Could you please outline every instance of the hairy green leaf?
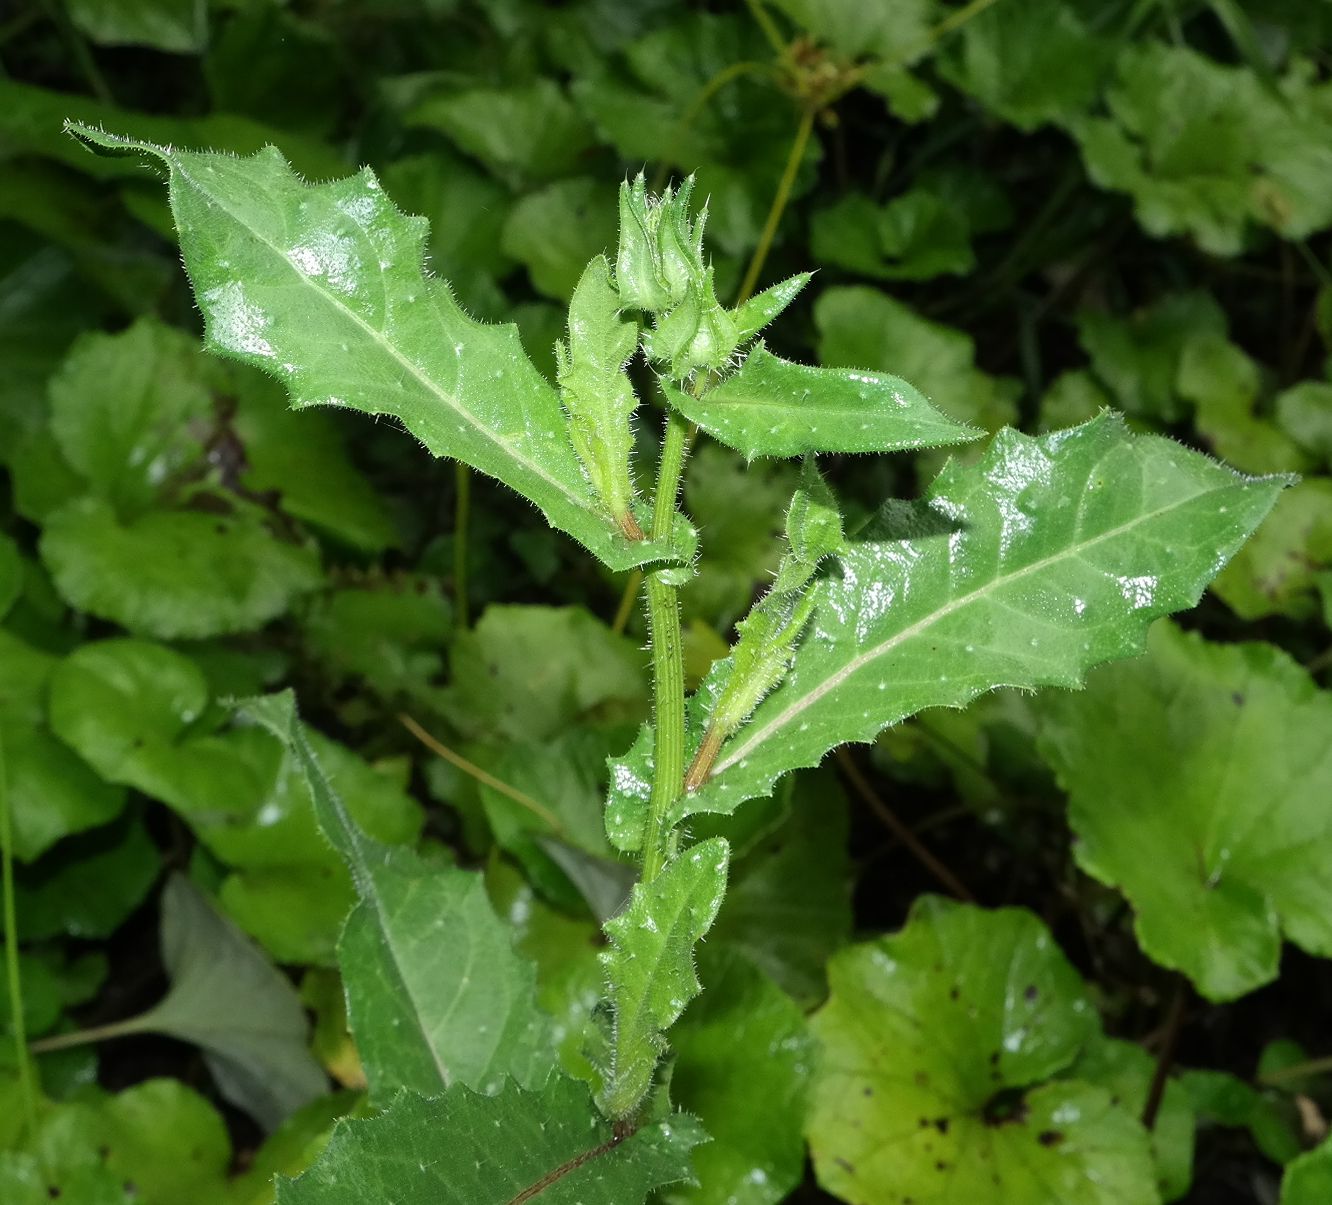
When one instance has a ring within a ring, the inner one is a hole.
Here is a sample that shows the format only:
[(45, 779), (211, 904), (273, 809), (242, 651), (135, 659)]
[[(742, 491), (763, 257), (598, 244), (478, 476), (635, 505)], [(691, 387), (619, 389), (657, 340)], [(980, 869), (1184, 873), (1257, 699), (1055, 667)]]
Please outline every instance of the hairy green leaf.
[(1332, 956), (1332, 894), (1325, 871), (1332, 854), (1326, 811), (1332, 792), (1332, 699), (1283, 653), (1265, 644), (1216, 647), (1163, 623), (1152, 630), (1147, 658), (1095, 673), (1085, 693), (1045, 699), (1042, 748), (1070, 795), (1070, 823), (1080, 839), (1074, 850), (1080, 866), (1098, 879), (1123, 890), (1133, 906), (1136, 933), (1144, 950), (1158, 961), (1185, 972), (1208, 999), (1232, 999), (1277, 977), (1282, 933), (1317, 956)]
[(828, 288), (814, 305), (814, 319), (819, 332), (819, 357), (825, 365), (894, 373), (909, 381), (939, 409), (956, 421), (994, 431), (1018, 418), (1014, 399), (1019, 391), (1015, 381), (989, 376), (975, 366), (974, 340), (963, 332), (926, 319), (884, 292), (864, 285)]
[(430, 1095), (457, 1083), (492, 1093), (500, 1090), (507, 1075), (530, 1087), (543, 1083), (553, 1059), (549, 1022), (536, 1006), (534, 969), (514, 952), (510, 933), (491, 910), (480, 875), (431, 865), (408, 851), (384, 846), (363, 833), (329, 783), (300, 725), (290, 693), (247, 702), (245, 710), (284, 742), (308, 782), (321, 828), (349, 865), (360, 900), (345, 924), (339, 948), (351, 1023), (373, 1092), (384, 1099), (402, 1087)]
[(458, 458), (505, 483), (538, 506), (551, 524), (576, 538), (614, 569), (681, 555), (680, 550), (622, 536), (599, 504), (567, 438), (557, 395), (526, 358), (514, 328), (473, 322), (457, 305), (447, 287), (422, 269), (426, 222), (405, 216), (392, 205), (369, 170), (331, 184), (305, 185), (273, 147), (246, 159), (182, 151), (73, 125), (78, 136), (102, 148), (146, 152), (168, 167), (173, 214), (212, 350), (261, 368), (285, 382), (294, 405), (338, 405), (398, 418), (434, 455)]
[(432, 1100), (404, 1092), (375, 1118), (339, 1122), (323, 1155), (298, 1180), (279, 1182), (278, 1205), (363, 1205), (367, 1202), (430, 1201), (434, 1205), (516, 1205), (538, 1199), (541, 1205), (641, 1205), (653, 1188), (689, 1178), (689, 1151), (706, 1138), (693, 1118), (680, 1114), (643, 1126), (625, 1138), (597, 1113), (584, 1085), (556, 1074), (538, 1091), (524, 1091), (510, 1084), (497, 1096), (477, 1096), (459, 1084)]
[(664, 1034), (700, 989), (693, 962), (693, 947), (707, 933), (723, 900), (730, 848), (722, 838), (710, 838), (679, 854), (651, 883), (636, 885), (624, 913), (604, 925), (612, 946), (603, 956), (615, 1019), (613, 1055), (601, 1104), (609, 1117), (630, 1117), (650, 1088), (655, 1067), (665, 1047)]
[(981, 433), (953, 422), (932, 407), (923, 395), (901, 378), (867, 372), (820, 368), (795, 364), (776, 357), (761, 344), (750, 353), (738, 371), (699, 399), (677, 389), (667, 389), (673, 406), (714, 437), (748, 457), (798, 456), (808, 452), (876, 452), (939, 446), (974, 439)]
[[(841, 576), (818, 583), (818, 608), (788, 677), (722, 749), (710, 780), (678, 803), (678, 817), (697, 811), (730, 811), (744, 799), (767, 794), (782, 773), (817, 763), (828, 750), (847, 740), (869, 740), (883, 728), (929, 706), (959, 706), (994, 686), (1080, 685), (1086, 671), (1098, 662), (1139, 652), (1150, 619), (1195, 604), (1204, 586), (1263, 518), (1286, 483), (1283, 478), (1249, 479), (1163, 438), (1131, 436), (1117, 417), (1107, 414), (1080, 427), (1033, 439), (1008, 430), (997, 436), (980, 465), (949, 465), (930, 489), (929, 505), (955, 528), (950, 534), (854, 545), (840, 555)], [(693, 700), (699, 733), (714, 701), (724, 691), (730, 666), (723, 661)]]
[(627, 536), (637, 540), (643, 536), (631, 509), (634, 494), (630, 464), (634, 438), (630, 420), (639, 401), (625, 368), (638, 346), (637, 324), (620, 317), (621, 298), (612, 280), (609, 260), (600, 255), (592, 259), (578, 281), (569, 308), (568, 341), (556, 344), (557, 376), (561, 401), (570, 419), (570, 439), (598, 497)]
[(1159, 1202), (1146, 1130), (1103, 1089), (1075, 1081), (1044, 1082), (1068, 1067), (1097, 1032), (1097, 1018), (1079, 978), (1035, 916), (1016, 908), (992, 912), (923, 896), (902, 932), (843, 950), (829, 962), (831, 997), (812, 1022), (820, 1048), (808, 1131), (819, 1183), (852, 1205), (906, 1205), (913, 1201), (1009, 1201), (1032, 1205), (1116, 1205)]

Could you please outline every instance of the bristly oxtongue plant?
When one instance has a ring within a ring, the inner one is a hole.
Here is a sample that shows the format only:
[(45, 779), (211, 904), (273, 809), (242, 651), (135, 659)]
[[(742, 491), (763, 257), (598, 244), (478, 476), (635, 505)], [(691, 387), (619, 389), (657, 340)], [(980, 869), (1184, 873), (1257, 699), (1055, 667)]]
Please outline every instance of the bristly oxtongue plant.
[[(467, 1205), (574, 1202), (627, 1205), (690, 1175), (690, 1149), (707, 1138), (694, 1118), (672, 1110), (660, 1071), (669, 1029), (699, 990), (693, 958), (726, 893), (729, 846), (718, 836), (692, 843), (682, 824), (696, 812), (728, 813), (845, 741), (864, 741), (925, 707), (958, 706), (998, 685), (1078, 687), (1092, 665), (1139, 652), (1152, 619), (1189, 606), (1270, 509), (1285, 479), (1249, 479), (1163, 438), (1132, 435), (1113, 413), (1036, 439), (1005, 429), (976, 463), (949, 462), (918, 509), (891, 506), (853, 538), (812, 459), (819, 452), (873, 453), (963, 443), (979, 434), (949, 420), (900, 378), (793, 364), (771, 353), (757, 337), (807, 283), (797, 276), (731, 309), (719, 303), (688, 185), (654, 198), (639, 180), (621, 187), (619, 250), (590, 262), (574, 293), (552, 383), (526, 358), (515, 327), (474, 322), (423, 268), (424, 220), (399, 213), (368, 169), (339, 182), (305, 185), (274, 148), (248, 158), (178, 151), (75, 126), (72, 132), (97, 148), (146, 153), (166, 166), (178, 235), (212, 350), (267, 370), (286, 383), (293, 406), (332, 405), (395, 417), (436, 456), (454, 457), (506, 484), (612, 569), (644, 568), (653, 667), (654, 721), (613, 769), (605, 826), (616, 847), (639, 858), (642, 873), (622, 911), (606, 923), (605, 994), (611, 1019), (590, 1084), (558, 1067), (551, 1023), (536, 1004), (534, 969), (515, 952), (476, 875), (383, 847), (356, 828), (304, 741), (289, 694), (254, 702), (249, 715), (281, 736), (310, 779), (320, 825), (351, 867), (359, 897), (339, 943), (349, 1013), (376, 1115), (341, 1124), (314, 1168), (278, 1189), (283, 1204), (419, 1200)], [(803, 479), (786, 515), (786, 548), (773, 585), (739, 625), (735, 646), (686, 701), (677, 590), (690, 578), (696, 535), (677, 504), (693, 426), (748, 457), (806, 457)], [(655, 375), (665, 425), (650, 497), (636, 487), (631, 424), (640, 402), (626, 367), (640, 355)]]

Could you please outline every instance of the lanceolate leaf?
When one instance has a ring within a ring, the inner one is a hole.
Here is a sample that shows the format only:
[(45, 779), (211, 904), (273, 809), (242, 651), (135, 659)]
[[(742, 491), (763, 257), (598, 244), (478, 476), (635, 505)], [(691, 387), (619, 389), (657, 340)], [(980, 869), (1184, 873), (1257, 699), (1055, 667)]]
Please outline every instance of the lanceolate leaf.
[(599, 504), (570, 444), (556, 391), (527, 360), (515, 327), (476, 323), (461, 310), (446, 285), (422, 269), (426, 222), (398, 212), (368, 169), (341, 181), (306, 186), (271, 146), (249, 158), (181, 151), (74, 125), (71, 130), (96, 146), (154, 154), (168, 166), (172, 207), (186, 265), (205, 319), (207, 343), (216, 351), (262, 368), (285, 382), (294, 405), (337, 405), (398, 418), (434, 455), (454, 457), (500, 480), (536, 504), (551, 524), (575, 537), (612, 568), (622, 569), (675, 554), (661, 544), (625, 538)]
[(344, 926), (339, 950), (352, 1029), (374, 1094), (385, 1098), (401, 1088), (433, 1095), (455, 1083), (492, 1093), (499, 1091), (507, 1075), (526, 1087), (543, 1083), (554, 1059), (548, 1019), (536, 1007), (535, 969), (513, 951), (510, 933), (490, 909), (480, 875), (427, 865), (410, 851), (388, 848), (363, 834), (329, 785), (298, 722), (289, 693), (248, 702), (245, 711), (285, 741), (308, 779), (320, 825), (350, 867), (360, 899)]
[(925, 397), (903, 379), (885, 374), (805, 366), (779, 359), (761, 344), (753, 350), (737, 372), (699, 399), (675, 389), (670, 390), (671, 404), (714, 437), (748, 457), (797, 456), (809, 452), (878, 452), (954, 444), (976, 438), (981, 432), (954, 422), (932, 407)]
[(370, 1119), (339, 1122), (322, 1157), (297, 1180), (280, 1182), (277, 1197), (279, 1205), (365, 1205), (370, 1202), (429, 1202), (433, 1205), (517, 1205), (534, 1200), (539, 1205), (641, 1205), (651, 1190), (689, 1177), (689, 1151), (706, 1138), (695, 1119), (678, 1114), (622, 1137), (596, 1111), (584, 1084), (556, 1075), (541, 1090), (527, 1093), (510, 1084), (499, 1095), (483, 1098), (457, 1085), (434, 1100), (403, 1093), (381, 1114)]
[(652, 883), (636, 885), (625, 913), (604, 925), (612, 947), (603, 955), (615, 1017), (614, 1055), (602, 1102), (606, 1114), (617, 1118), (630, 1117), (651, 1086), (652, 1073), (665, 1046), (663, 1031), (670, 1027), (701, 988), (694, 970), (693, 949), (712, 924), (724, 895), (730, 848), (723, 838), (711, 838), (680, 854)]
[[(977, 466), (948, 465), (930, 490), (929, 505), (956, 526), (952, 534), (855, 545), (840, 556), (842, 574), (819, 583), (819, 606), (789, 676), (720, 752), (711, 780), (679, 803), (680, 816), (699, 811), (732, 811), (742, 800), (767, 794), (781, 774), (816, 762), (842, 741), (869, 741), (883, 728), (929, 706), (959, 706), (997, 685), (1078, 687), (1090, 666), (1140, 651), (1151, 619), (1195, 604), (1202, 590), (1273, 505), (1287, 478), (1250, 479), (1163, 438), (1131, 436), (1117, 416), (1107, 413), (1084, 425), (1038, 438), (1004, 430)], [(705, 726), (708, 708), (725, 686), (729, 665), (722, 662), (693, 702), (696, 738)], [(615, 779), (633, 786), (634, 774), (620, 768)]]

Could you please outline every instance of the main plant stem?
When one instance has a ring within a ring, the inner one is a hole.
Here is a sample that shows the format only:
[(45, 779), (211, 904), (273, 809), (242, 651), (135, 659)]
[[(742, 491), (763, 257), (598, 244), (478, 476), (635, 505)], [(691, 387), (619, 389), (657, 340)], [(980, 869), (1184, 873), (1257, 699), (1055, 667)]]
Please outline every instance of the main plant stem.
[[(676, 586), (669, 584), (669, 570), (657, 570), (647, 574), (647, 612), (653, 661), (654, 723), (654, 765), (648, 817), (644, 836), (642, 881), (649, 884), (663, 868), (668, 854), (668, 814), (683, 787), (685, 751), (685, 716), (683, 648)], [(661, 452), (652, 528), (653, 539), (666, 541), (671, 534), (687, 447), (685, 423), (676, 412), (668, 411)]]
[(27, 1045), (24, 1023), (13, 865), (13, 832), (4, 747), (4, 732), (0, 729), (0, 876), (2, 880), (3, 909), (5, 956), (12, 1029), (20, 1095), (29, 1129), (36, 1125), (37, 1097), (30, 1053)]

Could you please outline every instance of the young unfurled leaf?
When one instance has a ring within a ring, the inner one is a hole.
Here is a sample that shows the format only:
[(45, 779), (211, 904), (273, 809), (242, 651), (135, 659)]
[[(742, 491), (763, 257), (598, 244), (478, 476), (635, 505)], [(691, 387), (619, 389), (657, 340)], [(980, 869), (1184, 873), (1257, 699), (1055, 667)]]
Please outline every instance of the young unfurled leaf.
[(391, 849), (364, 835), (328, 783), (297, 720), (290, 693), (247, 702), (244, 710), (285, 742), (308, 781), (321, 828), (349, 864), (360, 900), (345, 924), (339, 948), (351, 1024), (374, 1095), (385, 1098), (402, 1088), (433, 1095), (455, 1083), (492, 1093), (500, 1090), (507, 1075), (528, 1087), (543, 1083), (554, 1059), (548, 1021), (536, 1006), (534, 968), (514, 952), (510, 933), (491, 910), (480, 875), (428, 865), (408, 851)]
[[(694, 811), (732, 811), (742, 800), (766, 794), (782, 773), (817, 763), (828, 750), (847, 740), (869, 740), (883, 728), (929, 706), (959, 706), (994, 686), (1080, 685), (1086, 671), (1099, 662), (1139, 652), (1150, 619), (1195, 604), (1203, 588), (1267, 513), (1287, 478), (1249, 479), (1163, 438), (1130, 436), (1119, 417), (1107, 413), (1086, 425), (1034, 439), (1008, 430), (997, 436), (982, 462), (970, 468), (951, 462), (930, 490), (929, 505), (956, 526), (951, 534), (853, 545), (839, 556), (840, 574), (817, 584), (818, 607), (786, 681), (758, 707), (748, 725), (722, 748), (710, 780), (678, 804), (680, 817)], [(730, 665), (722, 662), (692, 702), (699, 731)]]
[(636, 885), (624, 913), (604, 925), (612, 946), (602, 957), (607, 970), (608, 992), (615, 1013), (614, 1043), (601, 1103), (604, 1113), (613, 1118), (631, 1118), (650, 1088), (655, 1067), (665, 1047), (664, 1034), (700, 989), (694, 968), (693, 949), (712, 924), (724, 895), (730, 848), (723, 838), (710, 838), (681, 853), (650, 883)]
[(515, 327), (478, 324), (462, 312), (445, 285), (422, 269), (425, 222), (398, 212), (369, 171), (329, 184), (305, 185), (271, 146), (250, 158), (187, 152), (73, 125), (74, 133), (100, 147), (153, 154), (169, 168), (172, 209), (211, 348), (266, 370), (286, 383), (294, 405), (339, 405), (398, 418), (434, 455), (455, 457), (503, 482), (537, 505), (552, 525), (575, 537), (613, 569), (677, 557), (676, 550), (651, 541), (630, 541), (605, 515), (568, 441), (558, 395), (523, 353)]
[(829, 961), (831, 997), (812, 1022), (820, 1049), (807, 1131), (819, 1181), (825, 1188), (855, 1205), (917, 1201), (1009, 1201), (1031, 1205), (1159, 1203), (1147, 1131), (1104, 1087), (1050, 1078), (1067, 1069), (1097, 1033), (1097, 1018), (1079, 978), (1035, 916), (1016, 908), (992, 912), (924, 896), (902, 932), (843, 950)]
[(561, 399), (570, 419), (570, 439), (599, 498), (626, 537), (638, 541), (644, 537), (632, 511), (633, 491), (629, 462), (634, 438), (630, 422), (638, 400), (625, 369), (638, 344), (637, 324), (620, 318), (621, 299), (611, 280), (609, 262), (600, 255), (590, 262), (575, 289), (569, 308), (568, 342), (556, 345), (557, 375)]
[(431, 1099), (404, 1092), (376, 1117), (339, 1122), (326, 1150), (310, 1169), (294, 1181), (279, 1182), (278, 1205), (365, 1205), (369, 1202), (430, 1202), (434, 1205), (512, 1205), (535, 1200), (541, 1205), (641, 1205), (654, 1188), (689, 1178), (689, 1150), (707, 1139), (697, 1121), (678, 1113), (622, 1136), (598, 1114), (584, 1084), (556, 1074), (536, 1092), (509, 1085), (497, 1096), (479, 1096), (458, 1085)]
[(755, 336), (787, 308), (812, 277), (811, 271), (797, 274), (766, 289), (752, 297), (736, 308), (734, 313), (739, 341), (743, 343)]
[(1136, 934), (1143, 949), (1158, 962), (1182, 970), (1208, 999), (1231, 999), (1277, 978), (1282, 934), (1315, 955), (1332, 956), (1332, 902), (1327, 873), (1332, 844), (1327, 828), (1327, 800), (1332, 797), (1332, 755), (1328, 754), (1332, 699), (1283, 653), (1266, 644), (1216, 646), (1162, 623), (1151, 632), (1147, 657), (1093, 674), (1086, 693), (1045, 699), (1042, 750), (1070, 794), (1070, 822), (1079, 839), (1074, 852), (1083, 870), (1122, 890), (1133, 906)]
[(795, 456), (810, 452), (879, 452), (954, 444), (977, 438), (982, 432), (956, 423), (933, 408), (924, 396), (902, 379), (882, 374), (798, 365), (775, 357), (760, 343), (736, 372), (699, 399), (672, 388), (668, 395), (674, 407), (713, 436), (748, 457)]

